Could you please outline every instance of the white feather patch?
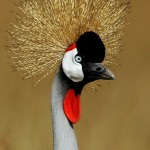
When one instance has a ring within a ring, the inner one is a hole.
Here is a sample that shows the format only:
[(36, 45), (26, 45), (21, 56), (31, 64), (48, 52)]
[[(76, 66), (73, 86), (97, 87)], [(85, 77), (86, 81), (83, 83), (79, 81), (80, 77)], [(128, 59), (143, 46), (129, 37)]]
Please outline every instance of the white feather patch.
[(74, 82), (79, 82), (83, 80), (84, 78), (83, 69), (82, 71), (82, 66), (81, 64), (76, 62), (75, 59), (75, 57), (77, 53), (77, 49), (76, 48), (70, 51), (67, 51), (64, 55), (62, 62), (62, 66), (63, 70), (67, 77), (73, 81)]

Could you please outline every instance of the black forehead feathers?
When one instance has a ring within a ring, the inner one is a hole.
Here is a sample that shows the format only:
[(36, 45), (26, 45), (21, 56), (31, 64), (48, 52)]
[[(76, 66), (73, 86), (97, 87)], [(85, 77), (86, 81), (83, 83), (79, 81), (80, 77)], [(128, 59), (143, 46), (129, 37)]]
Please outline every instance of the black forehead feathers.
[(91, 32), (86, 32), (80, 36), (76, 43), (79, 56), (80, 55), (86, 56), (85, 57), (85, 59), (90, 62), (102, 62), (104, 60), (105, 54), (105, 47), (101, 39), (98, 34), (95, 33), (95, 32), (89, 31)]

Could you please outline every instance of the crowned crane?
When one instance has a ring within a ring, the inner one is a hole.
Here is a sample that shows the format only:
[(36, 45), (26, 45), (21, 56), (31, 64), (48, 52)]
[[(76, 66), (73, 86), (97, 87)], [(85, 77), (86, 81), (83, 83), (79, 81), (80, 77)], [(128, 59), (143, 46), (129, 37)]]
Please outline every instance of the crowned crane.
[[(18, 8), (24, 13), (24, 16), (16, 14), (17, 24), (11, 23), (11, 29), (9, 33), (9, 46), (8, 48), (12, 55), (13, 63), (14, 68), (21, 73), (24, 79), (35, 77), (40, 77), (36, 83), (38, 83), (50, 73), (61, 63), (57, 72), (53, 83), (51, 96), (52, 102), (52, 109), (54, 150), (78, 150), (77, 143), (73, 127), (73, 125), (79, 121), (81, 114), (80, 97), (83, 87), (90, 82), (101, 79), (106, 80), (114, 79), (113, 73), (107, 69), (104, 65), (108, 66), (115, 63), (115, 56), (119, 53), (123, 46), (122, 39), (124, 26), (126, 26), (126, 15), (128, 14), (130, 7), (130, 0), (127, 2), (119, 2), (119, 0), (56, 0), (53, 1), (49, 0), (26, 0), (21, 2)], [(105, 56), (105, 49), (106, 51), (106, 59)]]
[(94, 32), (86, 32), (80, 36), (76, 43), (73, 44), (66, 49), (61, 65), (55, 77), (54, 82), (52, 88), (52, 108), (53, 126), (54, 146), (54, 150), (78, 150), (76, 139), (73, 127), (73, 124), (77, 122), (80, 118), (80, 114), (81, 110), (80, 105), (80, 98), (81, 92), (83, 88), (86, 84), (95, 80), (101, 79), (108, 80), (114, 79), (114, 74), (101, 64), (104, 59), (105, 55), (105, 47), (99, 35)]

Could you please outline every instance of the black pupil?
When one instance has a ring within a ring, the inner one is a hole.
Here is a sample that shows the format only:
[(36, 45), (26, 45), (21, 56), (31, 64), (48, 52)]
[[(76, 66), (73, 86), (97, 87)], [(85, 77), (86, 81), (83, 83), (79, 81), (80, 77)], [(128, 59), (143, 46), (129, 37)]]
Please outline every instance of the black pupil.
[(79, 63), (81, 61), (81, 57), (80, 56), (76, 56), (76, 59)]

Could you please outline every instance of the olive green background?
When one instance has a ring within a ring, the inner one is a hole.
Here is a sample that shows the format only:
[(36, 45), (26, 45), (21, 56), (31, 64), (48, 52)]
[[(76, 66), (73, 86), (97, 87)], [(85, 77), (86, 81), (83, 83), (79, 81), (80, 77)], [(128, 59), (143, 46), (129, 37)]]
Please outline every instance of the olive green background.
[[(150, 150), (150, 83), (149, 79), (150, 75), (150, 0), (132, 0), (132, 7), (131, 12), (128, 17), (130, 24), (126, 29), (125, 37), (124, 41), (127, 43), (124, 48), (124, 50), (119, 57), (121, 66), (115, 67), (114, 72), (117, 79), (108, 83), (103, 81), (102, 86), (95, 94), (86, 87), (82, 94), (82, 117), (79, 123), (75, 127), (79, 146), (81, 150)], [(12, 3), (20, 0), (6, 0), (4, 1), (0, 0), (0, 150), (52, 150), (52, 132), (51, 121), (50, 98), (50, 90), (53, 77), (48, 77), (44, 80), (35, 88), (32, 87), (32, 80), (27, 81), (23, 81), (18, 77), (16, 72), (12, 72), (10, 66), (10, 62), (7, 58), (8, 54), (4, 49), (4, 44), (6, 44), (4, 36), (5, 35), (5, 31), (8, 27), (8, 21), (12, 18), (10, 11), (15, 9)]]

